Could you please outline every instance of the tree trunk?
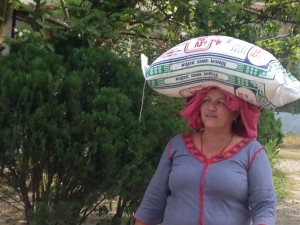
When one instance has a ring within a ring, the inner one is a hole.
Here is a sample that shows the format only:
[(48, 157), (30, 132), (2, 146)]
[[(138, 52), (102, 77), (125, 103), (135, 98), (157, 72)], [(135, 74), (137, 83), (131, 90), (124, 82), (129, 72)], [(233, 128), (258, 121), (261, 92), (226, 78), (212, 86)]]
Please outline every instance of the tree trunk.
[(120, 196), (118, 200), (118, 202), (116, 212), (112, 219), (112, 224), (114, 225), (118, 225), (122, 223), (120, 223), (123, 215), (124, 209), (128, 200), (123, 198)]
[(10, 2), (9, 4), (9, 0), (1, 0), (0, 11), (0, 46), (3, 41), (5, 33), (6, 26), (8, 21), (11, 17), (12, 13), (12, 8)]

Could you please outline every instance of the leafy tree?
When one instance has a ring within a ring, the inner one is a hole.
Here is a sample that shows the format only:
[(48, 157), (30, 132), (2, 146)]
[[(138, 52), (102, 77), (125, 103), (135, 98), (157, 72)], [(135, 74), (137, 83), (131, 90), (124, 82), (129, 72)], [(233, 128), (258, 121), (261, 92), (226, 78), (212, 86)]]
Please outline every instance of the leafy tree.
[[(139, 56), (141, 50), (145, 50), (151, 56), (157, 57), (161, 52), (185, 39), (197, 36), (220, 34), (232, 36), (243, 39), (262, 46), (273, 53), (284, 62), (290, 61), (295, 62), (299, 61), (299, 26), (300, 22), (299, 13), (300, 3), (289, 0), (280, 1), (276, 0), (260, 1), (260, 2), (245, 0), (235, 1), (231, 0), (227, 1), (209, 0), (202, 1), (174, 0), (170, 1), (136, 0), (127, 1), (89, 0), (69, 0), (64, 3), (60, 1), (53, 1), (52, 5), (46, 4), (41, 0), (35, 0), (35, 5), (30, 7), (17, 5), (20, 9), (28, 11), (30, 18), (34, 18), (31, 22), (34, 29), (30, 35), (36, 39), (38, 38), (40, 44), (47, 43), (49, 48), (57, 39), (68, 39), (72, 37), (83, 44), (102, 47), (106, 46), (117, 51), (135, 56)], [(283, 25), (290, 29), (282, 30)]]
[[(141, 196), (143, 189), (153, 170), (153, 155), (159, 152), (173, 131), (172, 121), (152, 105), (148, 96), (143, 105), (142, 116), (139, 121), (141, 107), (142, 87), (142, 76), (127, 62), (106, 51), (95, 49), (74, 49), (64, 56), (56, 53), (41, 49), (32, 44), (26, 44), (17, 51), (0, 58), (0, 102), (1, 106), (0, 119), (1, 128), (0, 135), (0, 147), (1, 177), (20, 195), (25, 207), (25, 214), (29, 224), (81, 224), (91, 212), (98, 209), (100, 215), (106, 207), (103, 202), (121, 195), (124, 207), (137, 198), (132, 195)], [(150, 93), (147, 88), (146, 94)]]

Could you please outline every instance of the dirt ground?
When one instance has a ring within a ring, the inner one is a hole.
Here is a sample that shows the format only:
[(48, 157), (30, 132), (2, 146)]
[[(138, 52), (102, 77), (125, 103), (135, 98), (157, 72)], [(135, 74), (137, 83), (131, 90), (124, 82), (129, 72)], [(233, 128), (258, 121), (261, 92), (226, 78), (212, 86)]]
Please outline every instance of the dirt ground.
[[(291, 181), (291, 191), (290, 195), (287, 199), (283, 201), (279, 201), (277, 209), (277, 221), (276, 225), (300, 225), (300, 157), (297, 159), (280, 159), (278, 165), (279, 168), (287, 172), (288, 176)], [(0, 225), (26, 225), (26, 221), (24, 219), (23, 215), (17, 210), (11, 207), (5, 202), (0, 200)], [(95, 225), (99, 222), (97, 217), (92, 217), (83, 225)], [(300, 149), (296, 151), (300, 154)]]
[[(284, 171), (286, 171), (291, 181), (291, 193), (289, 197), (285, 200), (284, 201), (280, 201), (277, 208), (277, 221), (276, 225), (299, 225), (300, 223), (300, 160), (298, 159), (281, 159), (279, 162), (278, 166)], [(300, 154), (300, 148), (297, 152)]]

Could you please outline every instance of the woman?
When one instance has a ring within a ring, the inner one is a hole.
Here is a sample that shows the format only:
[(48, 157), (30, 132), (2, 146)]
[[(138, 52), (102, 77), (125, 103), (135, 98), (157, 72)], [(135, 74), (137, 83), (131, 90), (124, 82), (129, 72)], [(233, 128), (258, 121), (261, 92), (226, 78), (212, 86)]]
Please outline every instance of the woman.
[(259, 108), (238, 98), (227, 92), (215, 87), (208, 87), (196, 93), (181, 112), (182, 116), (187, 119), (190, 127), (195, 128), (195, 132), (179, 134), (170, 141), (162, 155), (159, 165), (146, 191), (142, 202), (135, 215), (135, 225), (154, 225), (158, 224), (167, 225), (251, 225), (275, 225), (276, 215), (276, 196), (272, 182), (272, 173), (266, 152), (256, 139)]

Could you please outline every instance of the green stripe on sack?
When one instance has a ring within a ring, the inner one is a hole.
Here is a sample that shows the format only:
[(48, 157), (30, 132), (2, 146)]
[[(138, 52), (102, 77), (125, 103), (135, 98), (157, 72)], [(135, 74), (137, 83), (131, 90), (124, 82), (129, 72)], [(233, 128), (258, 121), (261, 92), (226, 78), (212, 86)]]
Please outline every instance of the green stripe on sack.
[(231, 83), (241, 86), (246, 87), (250, 89), (257, 89), (258, 86), (257, 83), (253, 82), (252, 80), (246, 79), (236, 76), (232, 76), (233, 82)]
[(162, 74), (166, 73), (171, 72), (170, 65), (159, 65), (161, 66), (156, 66), (151, 68), (146, 71), (146, 77), (149, 77)]

